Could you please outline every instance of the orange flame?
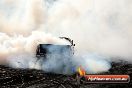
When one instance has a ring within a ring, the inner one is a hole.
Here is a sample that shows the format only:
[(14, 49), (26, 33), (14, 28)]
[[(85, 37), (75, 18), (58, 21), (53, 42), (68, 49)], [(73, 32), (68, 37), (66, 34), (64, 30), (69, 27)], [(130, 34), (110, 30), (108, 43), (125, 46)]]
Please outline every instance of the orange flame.
[(78, 69), (79, 75), (81, 76), (85, 76), (86, 73), (84, 69), (80, 66)]

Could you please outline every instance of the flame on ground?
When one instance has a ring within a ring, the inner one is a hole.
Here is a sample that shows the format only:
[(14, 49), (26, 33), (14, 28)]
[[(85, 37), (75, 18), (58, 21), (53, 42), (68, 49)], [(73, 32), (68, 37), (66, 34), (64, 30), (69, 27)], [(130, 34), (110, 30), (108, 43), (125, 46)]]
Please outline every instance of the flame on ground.
[(86, 74), (85, 70), (80, 66), (79, 68), (78, 66), (78, 72), (80, 76), (85, 76)]

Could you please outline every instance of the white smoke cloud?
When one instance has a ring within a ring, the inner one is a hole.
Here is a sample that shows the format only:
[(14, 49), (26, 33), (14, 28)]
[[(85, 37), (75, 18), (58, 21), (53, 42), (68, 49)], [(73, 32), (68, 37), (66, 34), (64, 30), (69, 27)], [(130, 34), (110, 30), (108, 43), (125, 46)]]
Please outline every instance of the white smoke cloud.
[(13, 36), (8, 36), (8, 35), (4, 33), (0, 33), (0, 49), (1, 47), (0, 54), (1, 58), (0, 60), (5, 61), (6, 57), (9, 57), (11, 55), (16, 54), (14, 55), (26, 53), (33, 54), (35, 55), (36, 51), (37, 45), (42, 44), (58, 44), (62, 45), (63, 44), (68, 44), (66, 45), (70, 44), (68, 42), (64, 40), (60, 40), (59, 38), (54, 37), (50, 34), (45, 34), (44, 32), (34, 31), (33, 31), (30, 36), (25, 37), (22, 35), (16, 34)]
[(49, 19), (47, 23), (49, 32), (53, 33), (52, 34), (69, 36), (70, 37), (74, 39), (77, 45), (78, 50), (84, 51), (85, 50), (89, 52), (94, 52), (105, 55), (113, 57), (119, 57), (124, 58), (127, 60), (131, 60), (132, 54), (132, 50), (131, 46), (132, 42), (131, 40), (132, 36), (131, 26), (132, 16), (132, 11), (131, 13), (132, 5), (132, 1), (128, 0), (115, 0), (117, 1), (109, 0), (71, 0), (60, 0), (50, 9), (49, 14)]
[[(0, 25), (0, 49), (1, 47), (0, 54), (1, 58), (0, 60), (2, 63), (5, 62), (5, 58), (10, 58), (10, 55), (16, 54), (16, 51), (18, 54), (29, 53), (34, 55), (36, 47), (39, 43), (49, 43), (64, 44), (64, 42), (59, 39), (52, 36), (52, 35), (57, 36), (66, 36), (71, 38), (75, 41), (76, 47), (76, 53), (79, 59), (73, 62), (79, 63), (85, 67), (83, 68), (88, 68), (86, 72), (91, 72), (95, 73), (109, 70), (110, 66), (108, 62), (109, 58), (106, 57), (116, 57), (125, 58), (124, 60), (132, 61), (131, 59), (132, 47), (131, 49), (132, 39), (131, 41), (132, 36), (131, 25), (132, 15), (131, 11), (132, 7), (132, 1), (128, 0), (115, 0), (117, 1), (109, 0), (100, 0), (102, 1), (96, 0), (55, 0), (57, 1), (51, 0), (0, 0), (0, 18), (1, 16)], [(22, 64), (24, 59), (19, 59), (15, 60), (13, 59), (9, 59), (12, 61), (22, 60)], [(95, 64), (99, 67), (100, 68), (94, 68)], [(96, 53), (99, 55), (94, 55), (90, 53)], [(84, 54), (84, 52), (88, 52), (88, 54)], [(26, 60), (26, 61), (30, 63), (30, 60)], [(51, 4), (46, 1), (51, 1)], [(27, 57), (24, 54), (23, 58)], [(32, 56), (28, 57), (32, 59)], [(24, 66), (28, 66), (27, 64)]]
[(85, 53), (81, 55), (76, 57), (78, 59), (74, 61), (76, 62), (74, 63), (77, 63), (77, 66), (76, 67), (80, 66), (86, 70), (86, 73), (91, 73), (89, 74), (93, 73), (97, 73), (104, 72), (108, 71), (111, 67), (110, 63), (108, 62), (110, 62), (109, 57), (102, 56), (95, 53)]

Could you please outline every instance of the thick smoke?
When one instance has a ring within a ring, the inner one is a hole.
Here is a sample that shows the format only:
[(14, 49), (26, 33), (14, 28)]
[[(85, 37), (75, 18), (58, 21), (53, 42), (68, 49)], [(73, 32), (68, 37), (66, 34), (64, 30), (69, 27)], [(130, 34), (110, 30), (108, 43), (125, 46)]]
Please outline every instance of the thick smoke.
[(58, 38), (54, 37), (50, 34), (45, 34), (44, 32), (34, 31), (33, 31), (30, 36), (24, 37), (25, 36), (15, 34), (14, 36), (9, 36), (4, 33), (1, 33), (0, 36), (0, 45), (1, 51), (0, 49), (1, 60), (6, 60), (6, 58), (10, 57), (12, 55), (16, 55), (16, 56), (20, 54), (33, 54), (35, 55), (36, 53), (37, 45), (42, 44), (40, 43), (45, 44), (60, 44), (58, 45), (66, 44), (70, 44), (67, 41), (61, 40)]
[[(56, 67), (53, 69), (59, 70), (62, 65), (60, 64), (65, 64), (69, 68), (76, 68), (81, 65), (82, 65), (85, 70), (89, 73), (96, 73), (105, 71), (109, 70), (110, 66), (109, 62), (111, 57), (126, 58), (122, 60), (127, 60), (132, 61), (131, 59), (132, 47), (131, 49), (132, 39), (131, 41), (132, 35), (131, 27), (132, 15), (131, 11), (132, 7), (132, 1), (128, 0), (115, 0), (117, 1), (109, 0), (100, 0), (102, 1), (96, 0), (0, 0), (0, 18), (1, 16), (0, 25), (0, 55), (1, 59), (0, 60), (1, 64), (8, 63), (9, 61), (10, 66), (15, 67), (32, 68), (36, 68), (41, 69), (40, 63), (41, 61), (35, 64), (36, 60), (35, 53), (37, 45), (41, 43), (64, 44), (68, 43), (53, 36), (64, 36), (72, 38), (75, 42), (76, 45), (75, 50), (75, 57), (69, 60), (65, 58), (58, 62), (60, 60), (52, 58), (47, 61), (43, 62), (42, 69), (48, 71), (47, 69), (52, 69), (52, 67)], [(72, 66), (69, 65), (72, 61)]]
[(131, 49), (132, 42), (131, 37), (132, 39), (132, 33), (131, 28), (132, 28), (131, 24), (132, 18), (132, 11), (131, 13), (132, 5), (132, 1), (128, 0), (115, 0), (117, 1), (109, 0), (71, 0), (58, 0), (58, 1), (49, 11), (49, 19), (47, 23), (48, 27), (48, 31), (52, 33), (53, 34), (61, 35), (65, 35), (73, 38), (78, 46), (79, 54), (81, 50), (82, 51), (86, 50), (88, 52), (96, 52), (96, 53), (112, 57), (126, 58), (123, 60), (128, 60), (132, 61), (131, 59), (132, 57), (132, 47)]

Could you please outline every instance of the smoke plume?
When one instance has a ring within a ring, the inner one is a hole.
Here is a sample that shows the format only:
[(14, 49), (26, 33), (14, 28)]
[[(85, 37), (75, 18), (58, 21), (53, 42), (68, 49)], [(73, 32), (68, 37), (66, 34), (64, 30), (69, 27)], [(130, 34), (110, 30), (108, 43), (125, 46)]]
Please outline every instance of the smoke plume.
[(132, 16), (131, 7), (132, 9), (132, 1), (128, 0), (115, 0), (117, 1), (109, 0), (100, 0), (102, 1), (96, 0), (58, 0), (55, 4), (49, 11), (50, 15), (49, 14), (49, 19), (47, 23), (49, 32), (53, 33), (51, 34), (56, 34), (60, 36), (63, 35), (68, 36), (74, 39), (78, 47), (77, 47), (79, 51), (95, 52), (104, 55), (112, 57), (116, 57), (125, 58), (124, 60), (128, 60), (132, 61), (131, 59), (132, 55), (132, 50), (131, 46), (132, 42), (131, 40), (132, 36), (131, 26)]
[[(67, 73), (67, 69), (72, 68), (78, 69), (76, 68), (81, 65), (88, 73), (95, 73), (107, 71), (110, 69), (110, 64), (111, 58), (115, 58), (117, 57), (128, 61), (132, 61), (132, 47), (131, 49), (132, 41), (131, 39), (132, 37), (131, 25), (132, 15), (131, 11), (132, 7), (132, 1), (128, 0), (115, 0), (117, 1), (109, 0), (100, 0), (102, 1), (96, 0), (0, 0), (0, 18), (1, 16), (0, 23), (0, 64), (7, 64), (12, 67), (19, 68), (35, 68), (44, 70), (57, 72), (58, 70), (63, 69), (62, 64), (66, 65), (65, 70), (61, 73)], [(55, 58), (47, 59), (47, 61), (40, 61), (36, 63), (36, 59), (35, 55), (37, 46), (39, 44), (46, 44), (50, 43), (53, 44), (66, 45), (69, 43), (64, 40), (59, 39), (58, 36), (64, 36), (69, 37), (74, 40), (75, 44), (76, 44), (74, 57), (70, 59), (63, 58), (63, 59)]]

